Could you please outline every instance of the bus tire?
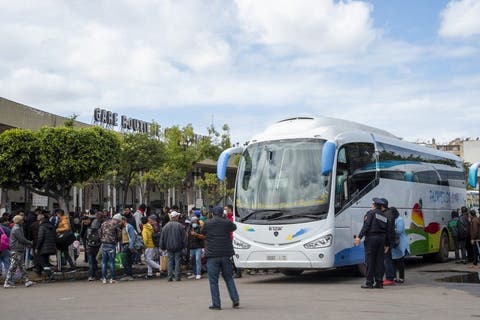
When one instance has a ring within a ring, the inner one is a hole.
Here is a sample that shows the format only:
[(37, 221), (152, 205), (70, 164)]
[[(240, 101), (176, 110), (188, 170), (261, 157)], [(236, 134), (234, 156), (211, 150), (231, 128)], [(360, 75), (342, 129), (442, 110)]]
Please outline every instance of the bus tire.
[(440, 239), (439, 250), (437, 254), (435, 256), (435, 261), (440, 262), (446, 262), (448, 261), (449, 249), (449, 240), (448, 233), (444, 231), (443, 230)]
[(286, 276), (297, 276), (303, 273), (305, 271), (302, 269), (285, 269), (280, 272)]

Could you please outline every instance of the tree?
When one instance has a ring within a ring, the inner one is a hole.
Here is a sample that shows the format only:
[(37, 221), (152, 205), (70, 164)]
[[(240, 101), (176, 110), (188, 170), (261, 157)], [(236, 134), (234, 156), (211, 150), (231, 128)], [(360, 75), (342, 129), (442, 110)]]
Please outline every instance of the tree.
[(233, 195), (234, 191), (233, 189), (227, 189), (227, 180), (221, 181), (217, 178), (216, 174), (212, 173), (205, 173), (204, 177), (197, 180), (197, 186), (202, 189), (203, 194), (206, 195), (206, 202), (211, 205), (216, 205), (223, 199)]
[(161, 165), (147, 172), (145, 176), (149, 183), (156, 185), (160, 190), (164, 190), (181, 185), (189, 173), (192, 171), (193, 165), (201, 156), (197, 146), (193, 127), (190, 124), (182, 128), (178, 126), (174, 126), (165, 130), (164, 141), (164, 160)]
[(85, 182), (90, 179), (100, 177), (115, 167), (120, 147), (119, 140), (117, 134), (98, 127), (82, 129), (74, 129), (70, 127), (61, 127), (53, 128), (45, 127), (38, 131), (34, 131), (23, 129), (11, 129), (0, 134), (0, 186), (8, 188), (14, 188), (23, 187), (38, 194), (48, 196), (57, 200), (61, 208), (68, 211), (68, 204), (72, 187), (76, 184)]
[(126, 205), (127, 199), (128, 189), (132, 186), (134, 181), (138, 183), (144, 182), (144, 175), (150, 171), (160, 167), (164, 160), (164, 143), (151, 135), (140, 133), (129, 133), (122, 136), (118, 170), (116, 174), (123, 192), (123, 205)]

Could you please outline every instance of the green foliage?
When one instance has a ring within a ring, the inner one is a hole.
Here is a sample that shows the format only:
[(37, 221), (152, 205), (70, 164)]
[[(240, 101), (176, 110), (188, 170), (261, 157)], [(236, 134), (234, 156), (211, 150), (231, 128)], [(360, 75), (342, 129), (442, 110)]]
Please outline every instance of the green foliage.
[(11, 129), (0, 134), (0, 185), (5, 188), (17, 188), (24, 183), (31, 184), (36, 187), (42, 185), (37, 164), (38, 164), (38, 156), (39, 146), (36, 133), (30, 130), (15, 129)]
[(204, 178), (197, 179), (197, 187), (201, 188), (202, 192), (206, 197), (207, 203), (211, 205), (215, 205), (220, 202), (223, 197), (233, 196), (234, 189), (227, 189), (227, 180), (221, 181), (217, 178), (216, 174), (212, 173), (205, 173)]
[[(121, 183), (122, 189), (126, 191), (134, 182), (138, 184), (144, 180), (146, 173), (148, 178), (151, 175), (147, 173), (160, 167), (164, 160), (165, 155), (163, 142), (148, 134), (134, 133), (129, 133), (122, 136), (122, 138), (119, 159), (119, 164), (117, 172), (116, 171), (117, 178)], [(127, 193), (128, 192), (124, 192), (124, 197), (123, 202), (125, 205)]]
[(74, 184), (82, 183), (92, 178), (98, 178), (115, 167), (120, 147), (119, 140), (117, 134), (98, 127), (77, 130), (70, 127), (63, 127), (53, 128), (45, 127), (36, 132), (23, 129), (16, 129), (8, 130), (0, 134), (0, 185), (4, 187), (21, 186), (40, 194), (51, 196), (64, 204), (68, 199), (69, 193)]

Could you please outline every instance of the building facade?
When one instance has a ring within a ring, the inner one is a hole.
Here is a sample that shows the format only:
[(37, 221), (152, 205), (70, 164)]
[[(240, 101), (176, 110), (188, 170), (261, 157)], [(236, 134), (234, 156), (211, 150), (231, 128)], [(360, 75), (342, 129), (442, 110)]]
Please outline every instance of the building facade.
[[(207, 173), (216, 173), (216, 162), (211, 160), (204, 160), (195, 164), (191, 173), (186, 177), (181, 187), (164, 190), (153, 188), (147, 192), (142, 192), (141, 186), (135, 186), (125, 191), (118, 187), (103, 182), (93, 183), (86, 183), (81, 187), (73, 188), (69, 205), (71, 211), (80, 212), (91, 209), (106, 209), (112, 212), (117, 212), (123, 207), (137, 208), (141, 203), (147, 203), (154, 211), (166, 206), (177, 205), (181, 208), (196, 206), (204, 206), (205, 202), (201, 191), (196, 185), (196, 181)], [(45, 126), (53, 127), (64, 126), (70, 119), (46, 112), (0, 97), (0, 133), (8, 129), (17, 128), (37, 130)], [(18, 190), (12, 190), (0, 189), (0, 213), (5, 211), (12, 212), (22, 209), (40, 207), (50, 210), (58, 206), (54, 199), (35, 194), (22, 188)], [(228, 169), (228, 176), (231, 185), (234, 181), (236, 173), (236, 166), (230, 165)], [(84, 128), (91, 125), (74, 120), (74, 128)], [(121, 203), (126, 191), (126, 203)], [(146, 200), (142, 197), (147, 194)]]

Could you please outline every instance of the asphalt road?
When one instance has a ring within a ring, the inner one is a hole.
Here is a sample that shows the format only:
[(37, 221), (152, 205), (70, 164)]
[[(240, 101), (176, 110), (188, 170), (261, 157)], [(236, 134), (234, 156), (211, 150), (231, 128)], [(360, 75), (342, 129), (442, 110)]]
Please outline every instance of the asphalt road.
[(222, 311), (209, 311), (210, 300), (208, 280), (204, 278), (200, 280), (186, 279), (180, 282), (168, 282), (164, 279), (140, 280), (103, 285), (100, 281), (88, 282), (83, 280), (41, 283), (29, 288), (19, 286), (14, 289), (0, 289), (0, 319), (72, 320), (102, 319), (106, 320), (175, 319), (247, 319), (252, 320), (283, 319), (467, 319), (480, 318), (480, 283), (450, 283), (440, 282), (435, 279), (464, 274), (472, 269), (450, 262), (442, 264), (431, 264), (419, 259), (409, 261), (405, 284), (379, 289), (364, 290), (359, 287), (365, 281), (348, 270), (339, 270), (323, 272), (307, 272), (300, 276), (288, 277), (278, 273), (271, 273), (263, 275), (246, 275), (236, 281), (240, 296), (241, 308), (232, 309), (225, 285), (221, 284)]

